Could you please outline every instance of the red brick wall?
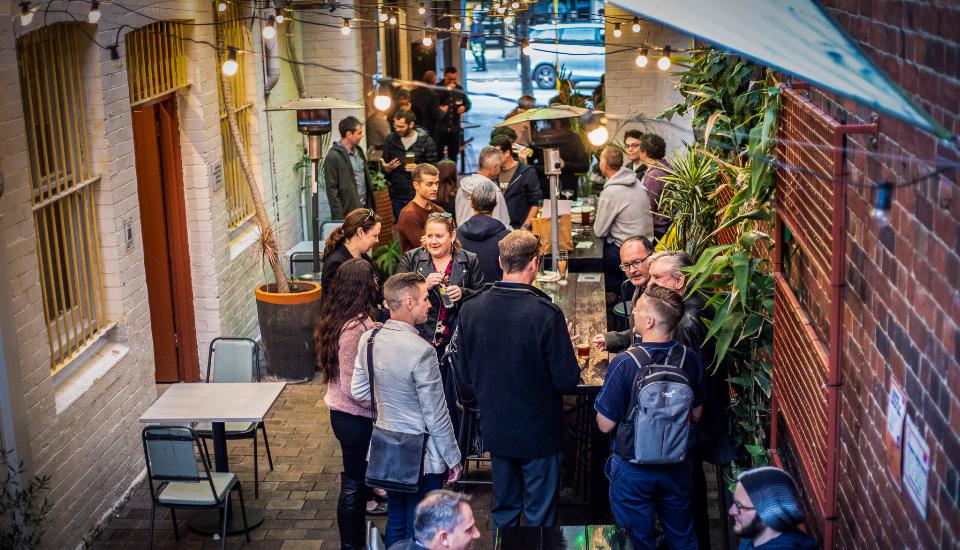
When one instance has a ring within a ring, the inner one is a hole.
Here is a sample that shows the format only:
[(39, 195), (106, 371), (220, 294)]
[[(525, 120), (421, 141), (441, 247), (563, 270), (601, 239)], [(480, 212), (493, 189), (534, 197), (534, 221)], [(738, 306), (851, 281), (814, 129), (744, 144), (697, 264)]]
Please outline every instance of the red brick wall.
[[(960, 484), (960, 250), (960, 176), (956, 171), (915, 186), (896, 189), (888, 227), (880, 228), (868, 220), (875, 192), (872, 185), (883, 178), (899, 184), (935, 169), (933, 159), (960, 163), (958, 152), (926, 133), (887, 116), (881, 116), (879, 146), (870, 149), (863, 137), (851, 137), (847, 164), (849, 187), (847, 263), (839, 489), (838, 548), (954, 548), (960, 538), (960, 512), (957, 507)], [(888, 74), (953, 134), (960, 132), (960, 3), (880, 0), (823, 0), (824, 5), (846, 31)], [(890, 380), (895, 380), (906, 390), (910, 415), (923, 432), (932, 452), (927, 519), (921, 519), (905, 492), (900, 492), (886, 466), (882, 435)], [(837, 119), (849, 123), (870, 122), (870, 109), (813, 89), (812, 100)]]

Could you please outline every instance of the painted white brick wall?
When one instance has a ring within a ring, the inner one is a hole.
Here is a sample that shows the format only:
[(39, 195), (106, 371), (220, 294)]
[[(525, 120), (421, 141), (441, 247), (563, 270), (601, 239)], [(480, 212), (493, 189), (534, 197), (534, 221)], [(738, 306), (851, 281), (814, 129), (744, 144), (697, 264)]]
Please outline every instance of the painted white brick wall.
[[(675, 49), (691, 47), (691, 37), (647, 20), (641, 20), (641, 33), (633, 33), (631, 29), (632, 14), (613, 4), (605, 3), (605, 12), (610, 21), (606, 25), (606, 68), (605, 87), (606, 109), (609, 113), (629, 117), (641, 115), (649, 119), (654, 119), (670, 106), (680, 101), (681, 97), (676, 89), (679, 79), (673, 75), (674, 70), (662, 71), (656, 67), (657, 56), (651, 55), (649, 65), (642, 69), (636, 66), (635, 59), (644, 43), (653, 46), (661, 47), (668, 44)], [(667, 157), (673, 156), (671, 152), (682, 146), (682, 142), (692, 140), (688, 120), (677, 116), (669, 123), (651, 120), (645, 124), (633, 123), (622, 125), (613, 139), (622, 141), (623, 132), (634, 127), (661, 135), (667, 143)], [(621, 20), (622, 37), (618, 38), (613, 37), (614, 23)]]
[[(132, 13), (112, 4), (101, 4), (102, 18), (93, 35), (102, 44), (112, 44), (120, 27), (121, 68), (114, 67), (107, 52), (84, 40), (83, 68), (92, 161), (101, 178), (95, 190), (108, 319), (117, 324), (107, 343), (130, 347), (127, 354), (68, 406), (58, 412), (55, 397), (70, 382), (51, 375), (29, 188), (29, 165), (14, 33), (0, 32), (0, 165), (6, 188), (0, 206), (8, 279), (0, 282), (11, 291), (19, 374), (25, 391), (21, 413), (26, 419), (33, 472), (53, 475), (50, 498), (53, 505), (45, 547), (64, 548), (75, 547), (141, 475), (144, 468), (137, 417), (156, 397), (153, 354), (145, 276), (123, 35), (156, 19), (193, 21), (184, 29), (189, 40), (214, 43), (211, 3), (205, 0), (179, 0), (158, 5), (150, 0), (130, 0), (124, 5), (143, 14)], [(231, 259), (223, 188), (214, 191), (209, 166), (222, 158), (217, 89), (219, 62), (210, 46), (187, 40), (185, 46), (190, 87), (179, 94), (182, 163), (199, 357), (205, 364), (207, 343), (216, 335), (253, 335), (257, 325), (253, 287), (265, 278), (256, 244)], [(288, 115), (271, 115), (277, 192), (274, 199), (266, 126), (261, 56), (256, 53), (249, 71), (256, 84), (249, 89), (256, 95), (255, 119), (251, 125), (253, 160), (273, 220), (279, 210), (281, 245), (285, 247), (300, 239), (297, 178), (291, 166), (299, 158), (298, 137)], [(277, 102), (297, 96), (288, 65), (270, 101)], [(351, 87), (359, 95), (359, 79), (330, 90), (318, 83), (315, 95), (341, 95)], [(125, 249), (122, 234), (124, 220), (132, 220), (134, 247)], [(46, 15), (47, 23), (72, 20), (57, 8)], [(73, 18), (83, 20), (87, 5), (70, 5)], [(0, 15), (11, 19), (13, 7), (3, 5)], [(260, 36), (255, 34), (253, 50), (260, 53)], [(43, 23), (38, 16), (31, 29)]]

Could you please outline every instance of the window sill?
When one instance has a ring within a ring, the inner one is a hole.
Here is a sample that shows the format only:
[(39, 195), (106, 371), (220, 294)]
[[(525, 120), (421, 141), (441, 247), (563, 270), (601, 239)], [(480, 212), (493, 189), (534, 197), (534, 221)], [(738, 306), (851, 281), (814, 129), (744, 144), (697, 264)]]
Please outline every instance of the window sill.
[(89, 349), (55, 374), (55, 407), (57, 415), (65, 411), (129, 354), (129, 347), (121, 343), (109, 341), (109, 335), (110, 331), (106, 331)]
[(249, 220), (230, 233), (229, 248), (231, 262), (242, 254), (259, 239), (260, 233), (258, 226), (250, 220)]

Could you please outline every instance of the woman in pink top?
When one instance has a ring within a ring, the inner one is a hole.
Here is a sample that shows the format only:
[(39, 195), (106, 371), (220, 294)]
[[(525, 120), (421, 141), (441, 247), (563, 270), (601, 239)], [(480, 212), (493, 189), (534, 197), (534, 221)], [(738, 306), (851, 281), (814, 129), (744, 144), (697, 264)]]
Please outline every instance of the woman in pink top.
[(363, 333), (379, 325), (373, 321), (378, 293), (378, 284), (375, 271), (367, 260), (355, 258), (343, 263), (337, 271), (324, 298), (319, 321), (314, 334), (321, 377), (327, 388), (324, 400), (330, 409), (331, 425), (342, 451), (343, 467), (337, 510), (337, 519), (342, 549), (360, 549), (365, 547), (366, 488), (364, 484), (366, 461), (372, 429), (373, 410), (369, 401), (355, 401), (351, 394), (351, 382), (359, 341)]

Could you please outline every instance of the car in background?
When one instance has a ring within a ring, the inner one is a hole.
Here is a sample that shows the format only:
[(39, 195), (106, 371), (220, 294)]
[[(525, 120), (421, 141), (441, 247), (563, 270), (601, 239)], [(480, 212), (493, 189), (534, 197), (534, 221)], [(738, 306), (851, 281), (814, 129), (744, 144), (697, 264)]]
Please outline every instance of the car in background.
[(575, 83), (587, 81), (599, 81), (605, 70), (604, 24), (600, 23), (587, 23), (571, 22), (554, 25), (550, 24), (531, 26), (529, 32), (531, 79), (541, 89), (556, 88), (557, 76), (555, 66), (560, 66), (561, 72), (569, 73), (568, 79)]

